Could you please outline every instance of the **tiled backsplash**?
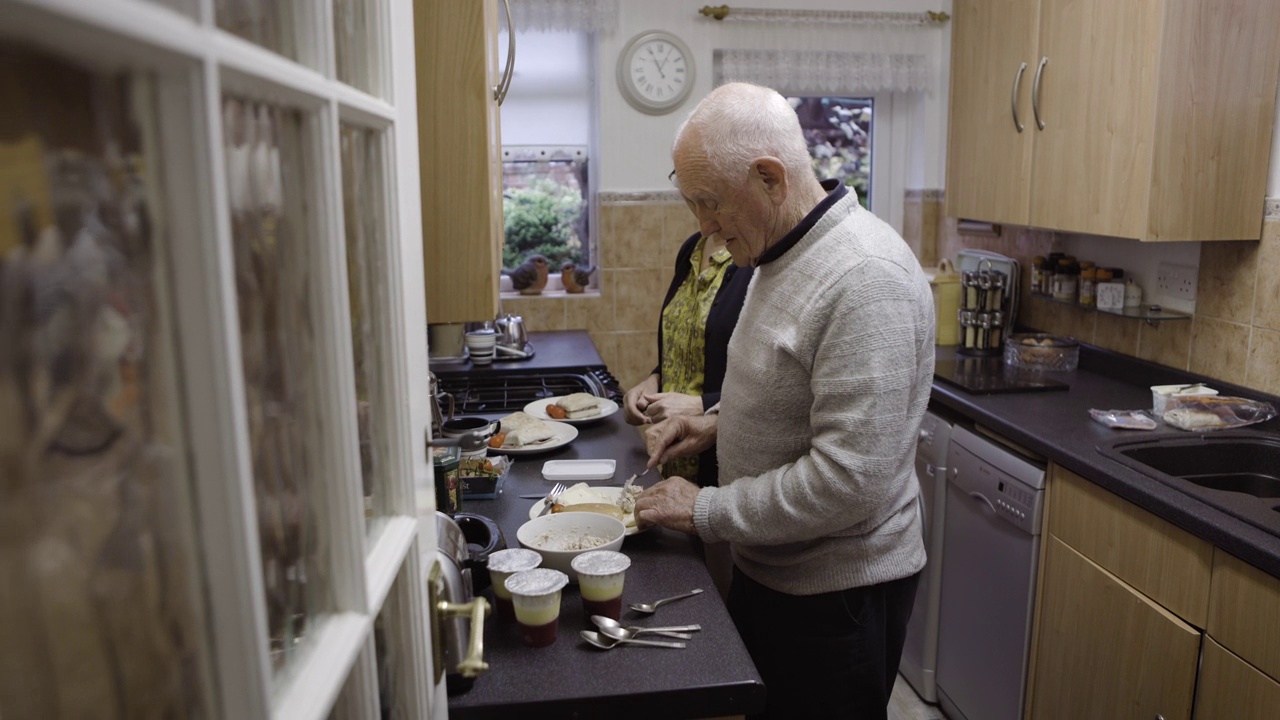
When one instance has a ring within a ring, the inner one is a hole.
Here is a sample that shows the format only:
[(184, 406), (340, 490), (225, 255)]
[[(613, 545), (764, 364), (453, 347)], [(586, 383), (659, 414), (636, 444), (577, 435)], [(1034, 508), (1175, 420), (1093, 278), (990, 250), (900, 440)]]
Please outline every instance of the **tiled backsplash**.
[[(1261, 242), (1205, 242), (1201, 252), (1196, 313), (1190, 320), (1161, 322), (1156, 327), (1137, 320), (1111, 316), (1024, 296), (1021, 322), (1029, 326), (1071, 336), (1105, 348), (1275, 394), (1280, 394), (1280, 212), (1268, 212)], [(649, 193), (602, 193), (600, 212), (602, 266), (599, 295), (503, 298), (504, 310), (522, 315), (531, 330), (588, 329), (603, 358), (626, 388), (642, 380), (657, 362), (657, 328), (662, 299), (672, 276), (675, 253), (697, 224), (674, 192)], [(1055, 232), (1005, 226), (1000, 236), (960, 235), (955, 219), (944, 216), (941, 190), (908, 190), (904, 202), (904, 237), (926, 267), (936, 266), (939, 257), (952, 257), (962, 248), (983, 248), (1019, 259), (1028, 274), (1032, 256), (1048, 254), (1057, 238)], [(1280, 209), (1280, 201), (1269, 198), (1267, 207)], [(1024, 293), (1030, 279), (1023, 277)]]

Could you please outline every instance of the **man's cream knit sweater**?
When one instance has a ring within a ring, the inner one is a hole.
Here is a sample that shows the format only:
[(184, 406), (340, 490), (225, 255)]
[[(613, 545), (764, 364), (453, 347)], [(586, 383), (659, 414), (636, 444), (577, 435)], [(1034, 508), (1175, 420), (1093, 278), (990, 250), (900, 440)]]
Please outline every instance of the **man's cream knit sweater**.
[(916, 573), (926, 563), (914, 465), (915, 438), (929, 397), (934, 365), (935, 322), (930, 289), (917, 260), (897, 232), (860, 206), (851, 192), (829, 209), (809, 232), (774, 261), (758, 266), (730, 344), (717, 436), (720, 486), (701, 489), (695, 505), (694, 524), (704, 541), (729, 540), (735, 564), (756, 581), (781, 592), (806, 595), (886, 582)]

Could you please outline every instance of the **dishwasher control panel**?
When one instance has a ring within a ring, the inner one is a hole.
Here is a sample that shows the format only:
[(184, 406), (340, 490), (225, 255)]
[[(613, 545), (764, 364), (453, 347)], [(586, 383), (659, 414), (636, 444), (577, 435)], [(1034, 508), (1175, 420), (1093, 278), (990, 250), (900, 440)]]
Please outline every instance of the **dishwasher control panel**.
[(956, 428), (952, 434), (947, 463), (949, 480), (975, 502), (984, 504), (999, 517), (1029, 534), (1036, 535), (1040, 532), (1044, 474), (1044, 468), (1032, 463), (992, 442), (962, 428)]

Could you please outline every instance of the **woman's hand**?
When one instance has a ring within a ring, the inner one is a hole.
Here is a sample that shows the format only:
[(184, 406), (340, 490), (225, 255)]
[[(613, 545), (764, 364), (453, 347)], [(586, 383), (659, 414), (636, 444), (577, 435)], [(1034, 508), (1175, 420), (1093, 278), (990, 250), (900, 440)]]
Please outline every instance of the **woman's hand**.
[(718, 429), (718, 415), (699, 415), (695, 416), (681, 415), (655, 424), (645, 432), (646, 448), (650, 455), (647, 467), (652, 467), (675, 458), (693, 456), (715, 445)]
[(627, 423), (634, 425), (642, 425), (650, 422), (644, 412), (648, 404), (644, 397), (650, 394), (657, 393), (659, 389), (659, 379), (657, 374), (650, 374), (647, 378), (626, 392), (623, 398), (624, 417)]
[(663, 393), (656, 392), (643, 395), (644, 404), (643, 412), (649, 422), (655, 423), (679, 415), (702, 415), (704, 411), (702, 397), (682, 393), (670, 392)]

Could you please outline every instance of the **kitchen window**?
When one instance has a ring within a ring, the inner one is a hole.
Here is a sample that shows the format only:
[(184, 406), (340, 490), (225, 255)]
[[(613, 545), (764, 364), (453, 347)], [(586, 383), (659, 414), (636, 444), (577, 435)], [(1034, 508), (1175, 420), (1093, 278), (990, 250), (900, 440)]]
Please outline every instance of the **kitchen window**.
[[(548, 290), (559, 289), (561, 265), (570, 261), (580, 268), (598, 265), (594, 159), (595, 131), (594, 72), (592, 62), (595, 52), (594, 33), (586, 30), (517, 30), (517, 73), (501, 109), (503, 152), (505, 242), (502, 257), (503, 268), (514, 269), (534, 253), (547, 257), (551, 268)], [(598, 273), (592, 276), (592, 283), (598, 284)], [(505, 36), (498, 45), (505, 48)]]
[(848, 97), (813, 96), (787, 98), (797, 112), (811, 154), (813, 167), (819, 179), (837, 178), (856, 191), (859, 200), (867, 209), (872, 207), (873, 122), (875, 101), (872, 97)]

